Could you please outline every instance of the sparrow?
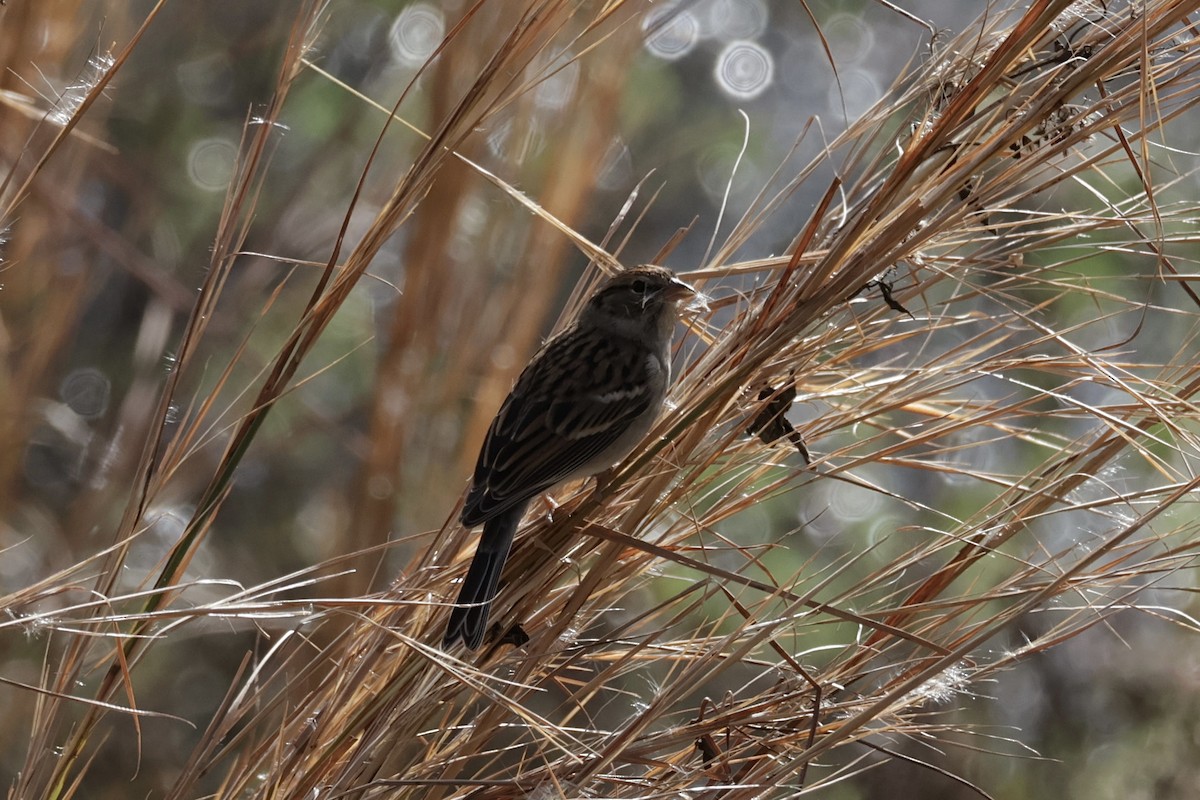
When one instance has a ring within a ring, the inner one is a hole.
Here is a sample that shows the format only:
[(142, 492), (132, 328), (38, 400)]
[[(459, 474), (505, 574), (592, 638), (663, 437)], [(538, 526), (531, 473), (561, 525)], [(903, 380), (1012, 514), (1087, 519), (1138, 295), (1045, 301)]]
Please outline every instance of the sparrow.
[(660, 412), (671, 378), (670, 347), (681, 301), (695, 295), (695, 290), (669, 270), (654, 265), (624, 270), (607, 280), (590, 296), (575, 322), (545, 343), (523, 370), (486, 433), (460, 517), (466, 529), (483, 525), (481, 538), (451, 613), (442, 647), (449, 648), (460, 638), (469, 650), (477, 649), (484, 639), (489, 614), (518, 525), (530, 501), (564, 481), (600, 474), (628, 455), (648, 432)]

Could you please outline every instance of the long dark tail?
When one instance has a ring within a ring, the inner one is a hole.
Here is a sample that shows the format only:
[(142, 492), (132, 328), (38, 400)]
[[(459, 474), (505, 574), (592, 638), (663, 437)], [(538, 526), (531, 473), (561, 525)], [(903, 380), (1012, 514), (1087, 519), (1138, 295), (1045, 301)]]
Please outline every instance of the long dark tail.
[(450, 648), (459, 637), (468, 649), (474, 650), (482, 643), (486, 630), (491, 605), (496, 595), (503, 567), (524, 509), (523, 505), (487, 521), (484, 525), (480, 541), (451, 613), (446, 634), (443, 641), (443, 648)]

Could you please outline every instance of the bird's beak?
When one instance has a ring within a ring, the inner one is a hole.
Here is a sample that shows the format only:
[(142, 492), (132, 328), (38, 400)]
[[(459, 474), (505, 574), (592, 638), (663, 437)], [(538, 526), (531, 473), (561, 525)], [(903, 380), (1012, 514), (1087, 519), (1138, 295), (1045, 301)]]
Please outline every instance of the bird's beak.
[(673, 302), (691, 298), (696, 296), (697, 292), (691, 285), (677, 278), (672, 278), (668, 284), (664, 291), (667, 300)]

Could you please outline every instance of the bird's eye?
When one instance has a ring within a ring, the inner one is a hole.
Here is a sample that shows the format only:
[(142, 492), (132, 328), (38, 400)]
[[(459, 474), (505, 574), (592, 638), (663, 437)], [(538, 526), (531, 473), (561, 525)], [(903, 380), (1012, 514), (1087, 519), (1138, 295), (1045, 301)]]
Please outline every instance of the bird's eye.
[(645, 294), (648, 289), (648, 284), (646, 280), (639, 278), (632, 283), (631, 287), (634, 292), (638, 294)]

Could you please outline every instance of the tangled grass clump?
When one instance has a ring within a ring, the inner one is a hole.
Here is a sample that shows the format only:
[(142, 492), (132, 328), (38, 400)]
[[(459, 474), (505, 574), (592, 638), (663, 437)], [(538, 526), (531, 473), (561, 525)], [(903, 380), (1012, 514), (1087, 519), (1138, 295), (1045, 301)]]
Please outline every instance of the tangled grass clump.
[[(314, 57), (314, 40), (338, 27), (337, 7), (308, 2), (296, 16), (269, 102), (247, 119), (199, 294), (190, 295), (172, 366), (126, 442), (116, 501), (91, 504), (104, 545), (4, 597), (7, 635), (34, 628), (54, 631), (41, 676), (20, 685), (38, 697), (12, 797), (76, 796), (114, 733), (161, 722), (138, 700), (143, 666), (208, 622), (260, 634), (166, 784), (165, 797), (788, 797), (834, 787), (888, 761), (924, 764), (901, 745), (1016, 751), (1019, 737), (952, 723), (944, 707), (1034, 657), (1131, 612), (1196, 627), (1177, 605), (1196, 581), (1197, 359), (1200, 301), (1193, 288), (1195, 154), (1181, 150), (1200, 103), (1200, 58), (1189, 3), (1041, 3), (994, 8), (956, 36), (937, 35), (878, 102), (825, 143), (809, 163), (785, 160), (700, 264), (680, 264), (682, 233), (659, 252), (709, 296), (678, 345), (669, 414), (602, 488), (577, 483), (555, 493), (556, 508), (525, 518), (493, 614), (497, 635), (476, 655), (437, 646), (473, 543), (449, 504), (427, 513), (406, 508), (422, 496), (452, 497), (486, 425), (557, 298), (562, 252), (572, 245), (591, 262), (564, 314), (622, 257), (616, 233), (644, 200), (635, 191), (605, 240), (595, 244), (569, 220), (596, 188), (596, 144), (585, 131), (553, 143), (558, 182), (536, 201), (478, 157), (487, 131), (529, 123), (529, 95), (569, 63), (581, 71), (571, 113), (611, 121), (629, 84), (621, 59), (641, 42), (641, 4), (530, 0), (518, 16), (482, 1), (466, 10), (389, 111), (352, 96), (376, 130), (315, 259), (251, 247), (278, 173), (271, 164), (295, 93), (344, 90)], [(274, 417), (355, 347), (312, 370), (314, 354), (344, 320), (400, 231), (406, 262), (380, 332), (374, 378), (361, 403), (360, 463), (318, 564), (247, 588), (195, 572)], [(448, 255), (461, 242), (456, 220), (482, 190), (532, 211), (531, 258), (507, 274)], [(158, 7), (45, 143), (34, 137), (6, 183), (4, 219), (13, 224), (76, 144), (71, 138), (153, 23)], [(132, 557), (156, 529), (150, 512), (184, 495), (188, 511), (149, 571)], [(254, 323), (225, 340), (223, 305), (251, 296)], [(243, 294), (250, 262), (286, 272)], [(395, 578), (374, 591), (368, 580), (386, 549)], [(988, 789), (935, 765), (934, 775), (986, 797)], [(770, 257), (761, 241), (783, 228), (788, 246)], [(430, 82), (439, 88), (415, 116), (409, 107)], [(167, 306), (180, 293), (150, 276)], [(418, 137), (400, 157), (393, 137)], [(797, 216), (799, 195), (819, 198)]]

